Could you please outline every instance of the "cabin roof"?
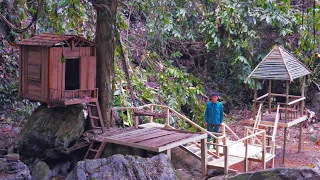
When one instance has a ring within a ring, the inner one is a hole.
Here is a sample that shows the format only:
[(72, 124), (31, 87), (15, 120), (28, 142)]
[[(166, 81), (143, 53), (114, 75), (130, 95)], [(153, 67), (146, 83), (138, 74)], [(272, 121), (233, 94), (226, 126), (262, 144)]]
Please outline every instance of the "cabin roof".
[(312, 73), (312, 71), (307, 68), (304, 64), (297, 59), (291, 54), (282, 47), (280, 46), (275, 46), (269, 53), (257, 66), (251, 73), (248, 77), (249, 78), (263, 79), (284, 80), (288, 80), (292, 81), (295, 79)]
[(25, 39), (17, 43), (19, 45), (44, 46), (48, 47), (55, 46), (70, 46), (71, 41), (73, 38), (75, 45), (75, 47), (82, 46), (93, 46), (96, 44), (93, 42), (88, 40), (83, 37), (75, 35), (55, 34), (51, 34), (46, 33), (42, 34), (36, 35), (27, 39)]

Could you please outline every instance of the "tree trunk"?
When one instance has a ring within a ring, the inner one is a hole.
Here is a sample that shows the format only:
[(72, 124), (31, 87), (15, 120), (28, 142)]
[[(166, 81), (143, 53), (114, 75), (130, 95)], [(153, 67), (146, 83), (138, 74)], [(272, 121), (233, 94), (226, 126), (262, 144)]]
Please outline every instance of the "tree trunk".
[(116, 20), (117, 0), (93, 0), (93, 5), (97, 11), (97, 18), (96, 37), (97, 49), (96, 53), (97, 63), (97, 88), (99, 88), (99, 101), (101, 109), (102, 116), (105, 123), (105, 127), (110, 127), (111, 123), (111, 119), (109, 111), (111, 107), (112, 103), (112, 79), (114, 76), (114, 51), (115, 47), (114, 40)]

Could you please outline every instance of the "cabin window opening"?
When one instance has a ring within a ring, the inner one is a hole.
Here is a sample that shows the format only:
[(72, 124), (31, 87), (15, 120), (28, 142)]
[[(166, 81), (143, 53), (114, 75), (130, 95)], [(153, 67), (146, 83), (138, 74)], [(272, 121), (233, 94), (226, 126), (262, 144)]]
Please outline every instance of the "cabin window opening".
[(65, 63), (65, 90), (71, 90), (80, 89), (80, 59), (78, 58), (74, 58), (76, 59), (67, 59)]

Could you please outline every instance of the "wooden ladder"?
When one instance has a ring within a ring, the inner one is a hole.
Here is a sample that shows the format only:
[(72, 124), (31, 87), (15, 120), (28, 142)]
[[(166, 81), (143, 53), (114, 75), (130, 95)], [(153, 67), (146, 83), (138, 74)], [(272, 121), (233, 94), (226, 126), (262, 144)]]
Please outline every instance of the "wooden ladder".
[[(88, 108), (88, 114), (90, 121), (91, 127), (94, 129), (101, 129), (102, 133), (106, 130), (105, 129), (104, 125), (100, 108), (98, 100), (96, 100), (93, 102), (86, 103), (86, 104)], [(93, 108), (95, 108), (97, 113), (97, 115), (93, 115)]]
[(101, 155), (105, 147), (106, 143), (107, 142), (102, 142), (93, 140), (90, 145), (87, 152), (86, 153), (84, 159), (88, 159), (90, 158), (91, 160), (93, 156), (93, 159), (97, 159), (100, 158)]

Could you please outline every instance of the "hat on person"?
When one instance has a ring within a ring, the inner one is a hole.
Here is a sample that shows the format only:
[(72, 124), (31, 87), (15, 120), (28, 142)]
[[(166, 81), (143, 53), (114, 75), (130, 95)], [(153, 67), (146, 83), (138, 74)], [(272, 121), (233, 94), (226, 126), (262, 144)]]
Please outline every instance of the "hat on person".
[(214, 96), (219, 96), (219, 93), (215, 91), (214, 91), (212, 92), (211, 93), (211, 97)]

